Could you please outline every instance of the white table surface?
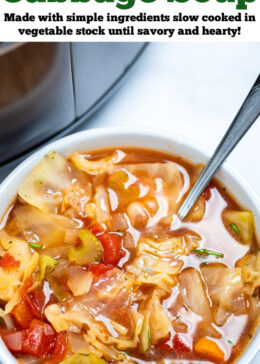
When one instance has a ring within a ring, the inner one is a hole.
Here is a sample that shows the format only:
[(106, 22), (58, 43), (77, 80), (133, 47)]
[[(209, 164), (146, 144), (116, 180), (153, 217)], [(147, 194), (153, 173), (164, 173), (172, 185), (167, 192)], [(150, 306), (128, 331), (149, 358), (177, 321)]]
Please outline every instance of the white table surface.
[[(260, 43), (155, 43), (150, 44), (132, 71), (127, 81), (105, 105), (88, 122), (81, 126), (80, 130), (94, 127), (134, 125), (138, 128), (140, 125), (154, 127), (174, 132), (189, 137), (203, 145), (213, 152), (218, 143), (237, 111), (260, 71)], [(229, 163), (234, 167), (244, 176), (259, 195), (260, 189), (260, 121), (258, 120), (249, 131), (228, 159)], [(260, 352), (252, 363), (253, 364), (260, 364)]]

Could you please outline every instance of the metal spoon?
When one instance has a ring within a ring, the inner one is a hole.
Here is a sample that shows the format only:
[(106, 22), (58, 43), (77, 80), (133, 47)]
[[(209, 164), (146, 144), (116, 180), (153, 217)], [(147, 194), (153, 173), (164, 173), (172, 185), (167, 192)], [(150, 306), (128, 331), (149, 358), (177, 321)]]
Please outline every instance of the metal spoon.
[(184, 219), (199, 197), (212, 178), (220, 167), (221, 165), (252, 125), (256, 121), (260, 114), (260, 74), (249, 93), (230, 126), (219, 144), (212, 157), (207, 164), (205, 168), (181, 206), (178, 212), (179, 219)]

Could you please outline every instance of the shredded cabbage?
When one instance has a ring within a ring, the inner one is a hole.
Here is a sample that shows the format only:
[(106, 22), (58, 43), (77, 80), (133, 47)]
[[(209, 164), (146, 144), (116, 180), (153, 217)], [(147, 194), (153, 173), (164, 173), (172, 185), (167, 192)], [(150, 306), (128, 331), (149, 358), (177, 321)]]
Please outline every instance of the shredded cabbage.
[(130, 278), (133, 279), (135, 284), (139, 286), (143, 284), (148, 285), (152, 285), (165, 291), (169, 292), (176, 283), (174, 277), (179, 273), (184, 261), (179, 259), (182, 255), (186, 255), (189, 253), (189, 249), (186, 243), (186, 238), (181, 237), (179, 238), (172, 238), (162, 241), (162, 242), (149, 239), (142, 240), (138, 242), (135, 257), (132, 262), (126, 266), (126, 270), (130, 275)]
[(18, 192), (19, 196), (30, 205), (35, 207), (44, 212), (53, 214), (57, 214), (60, 208), (63, 214), (70, 206), (77, 214), (84, 214), (86, 204), (92, 199), (92, 192), (91, 185), (87, 177), (84, 173), (77, 170), (66, 161), (61, 155), (54, 151), (50, 151), (34, 168), (24, 180), (20, 186)]
[(87, 159), (83, 156), (76, 152), (70, 155), (70, 160), (74, 163), (76, 167), (85, 172), (91, 175), (95, 175), (103, 173), (107, 170), (108, 167), (114, 164), (119, 162), (122, 159), (123, 155), (117, 151), (110, 156), (96, 160), (89, 160)]
[(19, 187), (18, 193), (21, 198), (29, 204), (40, 209), (48, 213), (56, 213), (58, 207), (62, 201), (62, 191), (71, 183), (71, 179), (69, 175), (68, 163), (63, 157), (54, 151), (50, 151), (34, 168), (24, 180)]
[(165, 292), (160, 290), (154, 290), (152, 297), (148, 303), (147, 307), (151, 314), (149, 319), (150, 333), (150, 339), (152, 344), (156, 344), (163, 339), (169, 338), (171, 327), (171, 323), (170, 319), (167, 315), (166, 312), (161, 303), (161, 297), (165, 295)]
[(206, 290), (200, 274), (196, 269), (192, 268), (188, 268), (181, 272), (178, 278), (180, 293), (182, 297), (185, 304), (194, 312), (202, 317), (206, 320), (210, 322), (212, 321), (212, 317), (209, 300), (206, 294)]
[(223, 325), (231, 313), (240, 314), (244, 313), (242, 309), (245, 309), (245, 301), (243, 295), (243, 283), (241, 271), (241, 268), (227, 268), (219, 264), (220, 265), (210, 265), (202, 268), (202, 273), (205, 280), (207, 284), (209, 294), (211, 298), (216, 305), (216, 310), (214, 314), (215, 322), (219, 325)]
[(140, 350), (144, 353), (148, 351), (150, 347), (150, 324), (149, 326), (151, 311), (149, 310), (143, 310), (142, 313), (144, 317), (142, 329), (139, 337), (140, 341)]
[(21, 205), (16, 208), (14, 212), (14, 221), (16, 225), (17, 231), (18, 234), (22, 234), (27, 241), (30, 242), (41, 243), (45, 247), (50, 247), (54, 246), (63, 245), (65, 240), (66, 231), (78, 228), (78, 224), (73, 220), (61, 215), (54, 215), (47, 213), (41, 211), (31, 206), (25, 205)]
[(238, 266), (241, 267), (242, 276), (244, 284), (243, 291), (247, 294), (252, 295), (254, 292), (256, 288), (260, 286), (260, 251), (256, 254), (248, 255), (243, 258), (238, 262)]
[(105, 361), (94, 354), (89, 354), (81, 352), (79, 352), (66, 359), (59, 364), (103, 364), (107, 363)]
[(19, 287), (14, 293), (11, 298), (7, 303), (5, 307), (5, 313), (7, 314), (11, 312), (14, 307), (18, 304), (21, 298), (21, 294), (23, 291), (23, 287), (26, 279), (29, 278), (36, 269), (38, 265), (39, 261), (39, 255), (36, 251), (31, 257), (24, 270), (22, 283)]

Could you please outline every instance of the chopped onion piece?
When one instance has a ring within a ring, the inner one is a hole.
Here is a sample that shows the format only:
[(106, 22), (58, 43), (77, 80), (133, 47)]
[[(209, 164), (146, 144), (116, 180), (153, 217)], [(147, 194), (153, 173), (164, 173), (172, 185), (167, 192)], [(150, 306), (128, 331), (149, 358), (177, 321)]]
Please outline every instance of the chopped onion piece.
[(79, 296), (88, 293), (90, 289), (93, 280), (93, 276), (91, 272), (85, 271), (79, 271), (74, 274), (70, 276), (67, 282), (69, 287), (71, 290), (74, 296)]
[(97, 222), (100, 223), (106, 222), (111, 219), (110, 210), (109, 196), (107, 191), (103, 186), (99, 186), (96, 190), (96, 193), (94, 198), (96, 206), (96, 214)]

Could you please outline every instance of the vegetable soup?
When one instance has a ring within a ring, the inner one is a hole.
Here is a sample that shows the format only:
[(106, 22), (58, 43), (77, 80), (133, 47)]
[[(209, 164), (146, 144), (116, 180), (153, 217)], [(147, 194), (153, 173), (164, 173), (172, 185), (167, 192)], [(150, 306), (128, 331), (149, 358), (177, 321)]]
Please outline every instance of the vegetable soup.
[(7, 347), (20, 363), (104, 364), (109, 363), (131, 364), (136, 363), (234, 363), (246, 348), (256, 329), (260, 311), (260, 252), (255, 230), (253, 213), (243, 208), (220, 182), (214, 179), (206, 188), (183, 222), (177, 216), (178, 209), (204, 167), (175, 156), (147, 149), (125, 147), (82, 153), (76, 152), (65, 158), (54, 151), (49, 152), (20, 185), (16, 199), (2, 219), (0, 234), (0, 334)]

